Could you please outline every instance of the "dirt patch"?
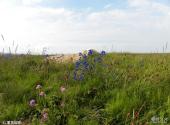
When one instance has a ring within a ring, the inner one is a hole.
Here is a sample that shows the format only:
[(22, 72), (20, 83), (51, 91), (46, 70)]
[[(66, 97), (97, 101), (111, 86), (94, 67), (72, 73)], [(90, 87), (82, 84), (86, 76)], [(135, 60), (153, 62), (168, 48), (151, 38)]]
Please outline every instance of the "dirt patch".
[(49, 60), (54, 61), (59, 63), (68, 62), (77, 62), (75, 61), (79, 60), (80, 57), (79, 54), (67, 54), (63, 55), (65, 54), (59, 54), (61, 55), (56, 55), (47, 57), (47, 60), (51, 61)]

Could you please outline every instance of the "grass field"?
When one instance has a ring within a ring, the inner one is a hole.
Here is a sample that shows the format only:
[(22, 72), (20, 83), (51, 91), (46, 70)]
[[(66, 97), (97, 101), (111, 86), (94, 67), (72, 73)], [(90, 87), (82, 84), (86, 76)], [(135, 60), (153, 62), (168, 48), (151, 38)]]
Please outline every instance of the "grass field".
[(154, 120), (158, 124), (170, 124), (170, 54), (120, 54), (112, 53), (104, 54), (92, 53), (88, 56), (83, 55), (79, 62), (73, 63), (57, 63), (48, 61), (42, 56), (35, 56), (29, 55), (5, 57), (0, 55), (0, 125), (5, 121), (20, 121), (24, 124), (39, 125), (95, 125), (152, 125)]

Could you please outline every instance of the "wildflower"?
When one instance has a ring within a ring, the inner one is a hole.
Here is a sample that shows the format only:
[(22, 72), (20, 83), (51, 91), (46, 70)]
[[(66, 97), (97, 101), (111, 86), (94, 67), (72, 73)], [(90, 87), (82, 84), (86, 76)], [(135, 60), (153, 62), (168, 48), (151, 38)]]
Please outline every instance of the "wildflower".
[(76, 62), (76, 65), (80, 65), (80, 62)]
[(83, 56), (84, 59), (87, 59), (87, 55), (85, 53)]
[(63, 86), (61, 86), (60, 89), (60, 90), (62, 93), (67, 89)]
[(74, 73), (74, 80), (77, 80), (76, 73)]
[(75, 78), (77, 74), (75, 70), (73, 73)]
[(75, 66), (76, 68), (77, 70), (80, 65), (80, 62), (76, 62), (76, 66)]
[(30, 100), (29, 104), (31, 107), (35, 107), (36, 103), (37, 102), (33, 99), (31, 100)]
[(84, 55), (80, 52), (79, 55), (80, 56)]
[(81, 74), (79, 78), (80, 81), (83, 80), (84, 76), (83, 78), (83, 74)]
[(80, 80), (80, 76), (75, 70), (74, 75), (74, 80)]
[(42, 90), (39, 94), (39, 96), (43, 97), (44, 95), (45, 97), (45, 94)]
[(83, 65), (86, 65), (87, 63), (87, 61), (85, 61), (84, 60)]
[(85, 69), (88, 69), (89, 64), (87, 63), (89, 62), (85, 61), (83, 63)]
[(74, 80), (77, 80), (77, 78), (75, 74), (74, 76)]
[(106, 53), (105, 51), (101, 51), (101, 54), (102, 56), (107, 54)]
[(42, 87), (39, 83), (36, 87), (36, 89), (41, 89)]
[(90, 49), (88, 52), (88, 55), (92, 55), (93, 54), (93, 50)]
[(80, 58), (77, 60), (81, 61), (82, 59), (82, 57), (78, 57)]
[(85, 70), (89, 70), (88, 69), (89, 64), (85, 64), (87, 65), (84, 65)]
[(42, 121), (44, 122), (48, 120), (48, 113), (47, 112), (43, 112), (42, 117)]
[(86, 61), (84, 61), (83, 64), (84, 66), (88, 66), (88, 62)]
[[(83, 80), (84, 77), (83, 72), (76, 73), (78, 72), (74, 71), (74, 80)], [(86, 70), (88, 67), (85, 67)]]
[(44, 113), (43, 116), (44, 119), (47, 119), (48, 117), (48, 113)]

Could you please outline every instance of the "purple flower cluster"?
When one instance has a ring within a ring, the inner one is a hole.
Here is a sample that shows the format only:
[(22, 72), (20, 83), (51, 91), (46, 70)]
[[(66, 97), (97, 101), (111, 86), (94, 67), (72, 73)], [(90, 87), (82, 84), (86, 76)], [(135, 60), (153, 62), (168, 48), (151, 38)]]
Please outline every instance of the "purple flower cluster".
[[(84, 76), (85, 72), (89, 70), (90, 68), (91, 70), (92, 65), (90, 61), (88, 59), (89, 56), (94, 55), (94, 52), (91, 48), (89, 51), (88, 49), (88, 53), (87, 55), (85, 54), (79, 53), (80, 58), (79, 61), (78, 60), (75, 64), (74, 76), (74, 80), (80, 80), (80, 81), (84, 79)], [(93, 62), (94, 60), (94, 63), (100, 62), (102, 61), (102, 57), (107, 54), (106, 53), (105, 51), (101, 51), (101, 53), (97, 56), (95, 56)]]
[(93, 53), (93, 50), (90, 49), (88, 52), (88, 55), (93, 55), (94, 51)]
[(39, 90), (39, 96), (43, 97), (46, 96), (45, 92), (40, 90), (42, 89), (42, 87), (39, 83), (36, 87), (36, 90)]
[(106, 56), (106, 52), (105, 51), (101, 51), (100, 55), (104, 56), (105, 54)]
[(49, 113), (45, 112), (42, 114), (42, 121), (44, 122), (48, 120), (48, 114)]
[(41, 113), (41, 117), (42, 115), (41, 120), (43, 122), (49, 121), (48, 120), (48, 115), (49, 109), (48, 108), (44, 108)]
[(31, 107), (35, 107), (36, 103), (36, 102), (33, 98), (31, 101), (30, 99), (29, 106)]
[[(41, 101), (41, 100), (43, 96), (44, 98), (46, 95), (44, 91), (42, 91), (42, 87), (43, 88), (41, 84), (42, 83), (38, 83), (35, 88), (36, 89), (38, 93), (37, 93), (41, 98), (39, 98), (36, 100), (37, 99), (32, 99), (30, 100), (28, 105), (29, 105), (31, 109), (34, 109), (39, 108), (39, 105), (43, 105), (43, 107), (45, 107), (47, 106), (44, 106), (44, 102)], [(48, 108), (44, 108), (41, 113), (39, 112), (41, 115), (41, 122), (44, 122), (48, 121)], [(30, 110), (33, 111), (35, 110)]]

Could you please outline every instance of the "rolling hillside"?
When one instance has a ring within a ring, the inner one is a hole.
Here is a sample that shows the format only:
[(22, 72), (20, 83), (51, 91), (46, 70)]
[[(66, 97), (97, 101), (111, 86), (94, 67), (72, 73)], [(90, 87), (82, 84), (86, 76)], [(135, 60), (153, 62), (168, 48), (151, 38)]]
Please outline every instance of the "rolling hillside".
[(105, 53), (103, 50), (100, 54), (92, 50), (86, 54), (80, 53), (80, 59), (75, 61), (68, 61), (60, 63), (46, 59), (46, 57), (40, 56), (25, 55), (19, 56), (0, 56), (0, 122), (1, 124), (6, 121), (21, 121), (22, 124), (45, 125), (148, 125), (156, 123), (161, 124), (170, 124), (170, 54), (138, 54), (116, 53)]

